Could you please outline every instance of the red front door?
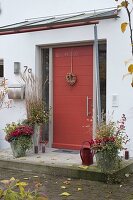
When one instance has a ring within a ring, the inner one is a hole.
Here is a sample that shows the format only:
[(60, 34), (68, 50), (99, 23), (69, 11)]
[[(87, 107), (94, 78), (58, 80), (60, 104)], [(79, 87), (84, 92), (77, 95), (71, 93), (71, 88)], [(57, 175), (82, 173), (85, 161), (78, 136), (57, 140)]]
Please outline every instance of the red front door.
[[(53, 100), (53, 147), (59, 148), (72, 149), (79, 149), (83, 141), (90, 140), (92, 137), (92, 132), (86, 130), (83, 126), (86, 126), (86, 118), (92, 119), (92, 113), (93, 91), (93, 46), (88, 46), (69, 47), (61, 48), (54, 48), (53, 53), (53, 76), (54, 74), (53, 81), (54, 79), (53, 86), (54, 87)], [(72, 71), (77, 77), (77, 82), (72, 86), (69, 85), (66, 80), (66, 74)]]

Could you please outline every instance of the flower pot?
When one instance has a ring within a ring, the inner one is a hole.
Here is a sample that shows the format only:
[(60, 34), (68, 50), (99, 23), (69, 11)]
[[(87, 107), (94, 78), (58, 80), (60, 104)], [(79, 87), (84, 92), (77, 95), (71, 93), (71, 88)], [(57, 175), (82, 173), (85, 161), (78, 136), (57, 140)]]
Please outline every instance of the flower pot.
[(44, 143), (42, 143), (42, 153), (45, 153), (45, 150), (46, 148)]
[(96, 158), (96, 160), (98, 168), (100, 168), (102, 172), (110, 172), (119, 168), (120, 160), (119, 155), (118, 157), (118, 152), (112, 153), (111, 155), (108, 151), (104, 150), (106, 151), (100, 151), (95, 154)]
[(14, 141), (10, 142), (10, 144), (12, 151), (13, 155), (15, 158), (22, 157), (26, 156), (26, 150), (20, 146), (20, 143), (19, 145), (18, 140), (12, 140)]
[(40, 147), (40, 140), (41, 134), (42, 124), (37, 124), (37, 122), (34, 126), (33, 142), (34, 153), (38, 153), (40, 149), (41, 145)]

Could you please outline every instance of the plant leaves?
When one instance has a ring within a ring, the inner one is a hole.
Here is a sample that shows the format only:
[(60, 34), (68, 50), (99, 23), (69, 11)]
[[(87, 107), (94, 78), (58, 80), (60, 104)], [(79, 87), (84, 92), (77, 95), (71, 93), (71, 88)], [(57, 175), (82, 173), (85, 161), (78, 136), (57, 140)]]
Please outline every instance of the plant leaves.
[(61, 186), (61, 189), (66, 189), (66, 186)]
[(125, 178), (126, 176), (127, 178), (131, 175), (129, 174), (125, 174)]
[(2, 197), (3, 191), (4, 190), (0, 189), (0, 199)]
[(10, 180), (1, 180), (0, 182), (4, 184), (9, 184), (10, 182)]
[(10, 180), (11, 181), (15, 181), (16, 180), (13, 176)]
[(121, 6), (127, 8), (129, 3), (128, 1), (122, 1), (121, 4)]
[(121, 31), (124, 33), (126, 30), (128, 24), (129, 23), (125, 22), (121, 24)]
[(11, 190), (8, 190), (8, 193), (7, 190), (4, 196), (4, 199), (7, 200), (15, 200), (19, 198), (18, 193)]
[(16, 186), (20, 186), (24, 187), (28, 185), (28, 183), (24, 182), (23, 182), (16, 183)]
[(25, 180), (29, 180), (29, 178), (25, 177), (26, 178), (22, 178)]
[(130, 64), (128, 67), (128, 71), (129, 73), (133, 73), (133, 64)]
[(64, 181), (63, 183), (67, 185), (71, 184), (70, 183), (70, 181)]
[(67, 192), (64, 192), (59, 195), (61, 196), (70, 196), (71, 194)]
[(86, 170), (88, 169), (88, 166), (80, 165), (82, 166), (77, 166), (80, 168)]
[(81, 191), (82, 191), (82, 188), (79, 188), (76, 190)]

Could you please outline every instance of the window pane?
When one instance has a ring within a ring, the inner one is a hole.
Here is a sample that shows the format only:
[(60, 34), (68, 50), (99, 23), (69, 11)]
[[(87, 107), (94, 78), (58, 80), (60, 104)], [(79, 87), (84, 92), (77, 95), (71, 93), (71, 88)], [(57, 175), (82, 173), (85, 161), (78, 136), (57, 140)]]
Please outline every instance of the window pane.
[(4, 65), (3, 60), (0, 60), (0, 77), (3, 77), (4, 75)]

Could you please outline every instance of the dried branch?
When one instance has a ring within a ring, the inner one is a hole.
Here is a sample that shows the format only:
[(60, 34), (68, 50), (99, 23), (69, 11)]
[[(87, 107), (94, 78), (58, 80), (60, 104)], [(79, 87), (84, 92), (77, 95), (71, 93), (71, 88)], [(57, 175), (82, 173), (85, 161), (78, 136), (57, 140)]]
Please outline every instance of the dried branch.
[[(20, 74), (23, 81), (24, 81), (25, 85), (25, 96), (26, 106), (27, 116), (28, 122), (32, 124), (39, 123), (44, 123), (48, 121), (48, 117), (49, 117), (48, 111), (46, 111), (46, 107), (45, 103), (42, 99), (42, 84), (41, 80), (31, 73), (28, 73), (28, 76), (25, 72), (24, 74)], [(46, 79), (44, 84), (46, 84), (46, 83), (48, 80)]]

